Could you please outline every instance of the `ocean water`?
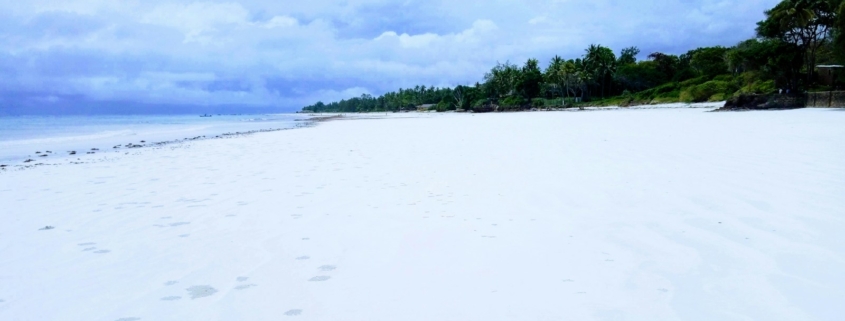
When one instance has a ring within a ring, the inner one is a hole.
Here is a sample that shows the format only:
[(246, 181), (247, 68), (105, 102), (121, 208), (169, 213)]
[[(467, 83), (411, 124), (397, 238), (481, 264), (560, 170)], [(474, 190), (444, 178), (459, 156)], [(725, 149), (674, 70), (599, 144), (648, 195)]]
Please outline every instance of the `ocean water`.
[(170, 141), (201, 136), (212, 137), (226, 133), (245, 132), (262, 130), (295, 128), (303, 125), (303, 121), (297, 121), (308, 117), (296, 114), (226, 115), (214, 115), (210, 117), (201, 117), (195, 115), (138, 115), (120, 116), (106, 115), (84, 116), (0, 116), (0, 164), (17, 164), (26, 159), (37, 157), (36, 152), (52, 151), (51, 156), (67, 156), (69, 151), (76, 151), (79, 155), (96, 148), (104, 152), (112, 150), (114, 145), (137, 144)]

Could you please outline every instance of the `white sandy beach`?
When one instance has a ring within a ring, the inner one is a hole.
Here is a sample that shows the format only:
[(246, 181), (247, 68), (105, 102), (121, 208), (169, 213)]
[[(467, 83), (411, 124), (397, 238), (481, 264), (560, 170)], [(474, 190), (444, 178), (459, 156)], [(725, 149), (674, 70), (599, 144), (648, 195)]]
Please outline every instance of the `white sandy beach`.
[(159, 149), (143, 149), (102, 162), (8, 170), (0, 175), (0, 320), (303, 320), (417, 321), (478, 320), (841, 320), (845, 309), (845, 111), (837, 109), (712, 113), (700, 108), (489, 114), (400, 114), (381, 119), (333, 120), (314, 127), (199, 142)]

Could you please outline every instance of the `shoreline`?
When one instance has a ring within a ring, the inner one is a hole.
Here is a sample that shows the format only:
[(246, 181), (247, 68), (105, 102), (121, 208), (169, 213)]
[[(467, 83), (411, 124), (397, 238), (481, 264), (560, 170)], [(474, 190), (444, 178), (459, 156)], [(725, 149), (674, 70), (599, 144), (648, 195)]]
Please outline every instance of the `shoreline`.
[[(109, 149), (102, 150), (96, 147), (86, 151), (78, 151), (56, 152), (44, 150), (44, 152), (36, 151), (35, 156), (22, 157), (0, 162), (0, 172), (31, 169), (41, 166), (49, 166), (83, 164), (104, 161), (110, 156), (128, 155), (130, 153), (152, 148), (161, 148), (177, 144), (182, 144), (199, 141), (243, 137), (258, 133), (265, 133), (310, 127), (322, 120), (312, 120), (307, 118), (293, 120), (293, 127), (283, 128), (274, 128), (232, 132), (226, 132), (210, 137), (206, 135), (156, 142), (147, 142), (143, 140), (138, 143), (118, 144)], [(49, 162), (43, 162), (48, 160), (49, 156)], [(91, 158), (100, 157), (97, 159)]]
[[(0, 162), (0, 173), (17, 170), (22, 170), (45, 166), (81, 164), (105, 160), (101, 156), (119, 156), (121, 152), (125, 155), (140, 148), (150, 148), (163, 147), (168, 145), (185, 143), (210, 139), (228, 138), (258, 133), (292, 129), (314, 126), (318, 123), (332, 121), (343, 120), (395, 118), (399, 115), (406, 115), (447, 114), (457, 112), (436, 113), (432, 111), (407, 111), (405, 112), (376, 112), (354, 113), (301, 113), (297, 114), (309, 118), (292, 120), (296, 126), (289, 128), (263, 129), (242, 132), (222, 133), (213, 137), (201, 136), (157, 142), (146, 142), (138, 144), (129, 144), (117, 145), (105, 150), (97, 149), (82, 151), (68, 155), (64, 155), (52, 152), (50, 156), (43, 157), (35, 156), (23, 157), (12, 160)], [(597, 111), (632, 110), (694, 108), (712, 108), (725, 102), (711, 102), (707, 103), (671, 103), (647, 105), (638, 105), (625, 107), (615, 106), (552, 109), (542, 110), (508, 111), (477, 114), (492, 114), (534, 112), (574, 112)], [(378, 114), (384, 114), (386, 117), (372, 117)], [(465, 112), (457, 114), (476, 114), (472, 112)], [(100, 155), (99, 159), (91, 159), (97, 157), (91, 155)], [(40, 155), (47, 155), (46, 150)], [(300, 122), (305, 125), (299, 126)]]

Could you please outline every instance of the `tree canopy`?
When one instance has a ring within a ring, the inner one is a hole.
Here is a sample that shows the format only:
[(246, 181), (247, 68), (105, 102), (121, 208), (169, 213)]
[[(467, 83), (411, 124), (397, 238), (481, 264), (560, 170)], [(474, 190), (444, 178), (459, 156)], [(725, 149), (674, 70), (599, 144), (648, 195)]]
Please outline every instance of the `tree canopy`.
[(485, 73), (481, 82), (473, 85), (444, 88), (420, 86), (386, 93), (378, 98), (367, 94), (327, 104), (321, 102), (304, 107), (303, 111), (328, 112), (402, 111), (427, 106), (438, 111), (456, 110), (499, 111), (552, 106), (563, 107), (590, 101), (609, 99), (615, 103), (637, 102), (641, 103), (719, 100), (742, 93), (772, 93), (782, 89), (804, 90), (817, 85), (814, 81), (816, 63), (845, 63), (845, 0), (784, 0), (765, 12), (765, 19), (757, 23), (757, 37), (739, 43), (731, 47), (717, 46), (696, 48), (680, 54), (653, 52), (647, 55), (645, 60), (637, 60), (641, 52), (636, 46), (620, 49), (618, 57), (612, 49), (596, 43), (585, 49), (582, 56), (568, 59), (558, 56), (552, 57), (544, 69), (539, 60), (531, 58), (519, 65), (510, 62), (498, 63)]

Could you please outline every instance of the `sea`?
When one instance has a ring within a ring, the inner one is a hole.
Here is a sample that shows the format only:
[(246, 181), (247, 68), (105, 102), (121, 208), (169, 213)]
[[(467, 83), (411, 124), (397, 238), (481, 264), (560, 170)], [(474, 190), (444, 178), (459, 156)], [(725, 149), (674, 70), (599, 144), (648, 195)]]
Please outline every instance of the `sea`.
[(157, 142), (168, 142), (203, 137), (208, 138), (226, 134), (297, 128), (306, 124), (307, 116), (299, 114), (267, 114), (193, 115), (136, 115), (48, 116), (0, 116), (0, 165), (19, 165), (27, 159), (35, 159), (50, 150), (50, 157), (67, 156), (74, 150), (78, 155), (93, 152), (105, 152), (114, 150), (114, 146), (139, 145), (148, 146)]

